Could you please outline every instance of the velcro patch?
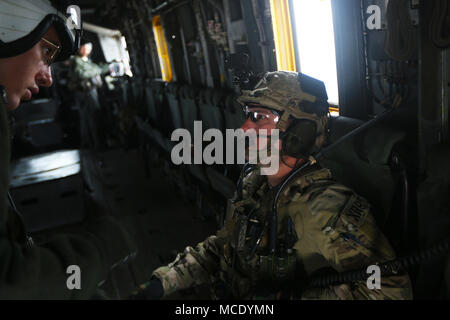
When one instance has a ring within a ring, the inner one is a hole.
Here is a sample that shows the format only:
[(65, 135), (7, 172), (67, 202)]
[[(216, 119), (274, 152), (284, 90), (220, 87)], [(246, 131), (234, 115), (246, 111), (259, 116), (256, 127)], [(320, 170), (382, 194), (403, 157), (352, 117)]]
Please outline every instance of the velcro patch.
[(364, 222), (370, 210), (370, 206), (366, 199), (360, 196), (353, 194), (348, 201), (342, 213), (341, 217), (344, 223), (345, 224), (351, 227), (359, 228)]

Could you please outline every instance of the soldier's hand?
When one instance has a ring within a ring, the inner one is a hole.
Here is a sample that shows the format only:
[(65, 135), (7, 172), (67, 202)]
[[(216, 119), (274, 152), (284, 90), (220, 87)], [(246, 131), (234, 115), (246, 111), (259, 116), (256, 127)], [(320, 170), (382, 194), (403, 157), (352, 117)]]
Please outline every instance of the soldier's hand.
[(109, 69), (110, 75), (114, 77), (119, 76), (123, 76), (125, 73), (124, 64), (121, 62), (114, 62), (109, 64)]
[(131, 300), (158, 300), (162, 298), (164, 294), (164, 290), (162, 284), (160, 280), (154, 277), (151, 281), (141, 285), (137, 291), (132, 293), (132, 295), (128, 298)]

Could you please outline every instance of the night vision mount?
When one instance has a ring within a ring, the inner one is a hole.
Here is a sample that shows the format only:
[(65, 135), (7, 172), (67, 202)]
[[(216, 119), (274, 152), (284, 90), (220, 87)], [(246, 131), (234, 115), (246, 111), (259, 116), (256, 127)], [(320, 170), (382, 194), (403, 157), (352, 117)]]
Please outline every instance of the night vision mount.
[(250, 58), (249, 54), (245, 53), (238, 53), (234, 54), (231, 54), (225, 61), (227, 69), (232, 72), (233, 78), (233, 84), (239, 85), (241, 90), (251, 90), (261, 78), (263, 74), (255, 74), (249, 66), (249, 62)]

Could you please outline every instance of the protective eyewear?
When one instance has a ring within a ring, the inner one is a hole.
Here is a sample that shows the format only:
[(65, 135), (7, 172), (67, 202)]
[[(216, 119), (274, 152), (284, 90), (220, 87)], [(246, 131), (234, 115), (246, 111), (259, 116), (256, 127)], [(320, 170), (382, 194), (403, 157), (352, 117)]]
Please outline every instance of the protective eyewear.
[(246, 119), (250, 119), (252, 122), (257, 123), (261, 120), (265, 119), (269, 119), (274, 121), (276, 124), (279, 120), (279, 114), (272, 110), (269, 111), (273, 114), (268, 114), (263, 112), (251, 110), (249, 109), (255, 106), (245, 106), (244, 111), (246, 118)]
[(61, 50), (61, 46), (58, 45), (44, 38), (40, 38), (44, 43), (42, 47), (42, 58), (43, 60), (46, 65), (50, 66)]

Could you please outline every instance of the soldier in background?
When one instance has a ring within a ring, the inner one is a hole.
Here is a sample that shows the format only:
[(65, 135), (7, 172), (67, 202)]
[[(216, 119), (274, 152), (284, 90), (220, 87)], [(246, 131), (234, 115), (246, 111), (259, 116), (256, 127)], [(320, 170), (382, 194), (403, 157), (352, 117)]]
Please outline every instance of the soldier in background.
[[(381, 277), (381, 289), (372, 290), (367, 287), (366, 281), (354, 281), (325, 288), (305, 288), (306, 279), (325, 270), (341, 272), (363, 269), (365, 273), (367, 266), (396, 259), (394, 250), (376, 224), (369, 203), (355, 192), (333, 180), (329, 170), (312, 161), (308, 166), (298, 172), (293, 170), (305, 164), (310, 156), (320, 151), (326, 138), (328, 111), (327, 96), (324, 83), (297, 72), (268, 72), (252, 91), (244, 91), (237, 101), (246, 109), (247, 119), (241, 128), (245, 131), (253, 129), (258, 133), (257, 143), (248, 145), (247, 151), (253, 148), (277, 148), (281, 153), (279, 171), (272, 175), (264, 176), (260, 174), (261, 164), (255, 170), (245, 165), (234, 197), (229, 204), (224, 228), (195, 247), (187, 247), (171, 264), (156, 269), (151, 280), (141, 286), (132, 298), (141, 299), (156, 299), (169, 296), (178, 291), (206, 284), (211, 286), (212, 298), (229, 299), (412, 299), (411, 283), (407, 273)], [(270, 142), (272, 129), (280, 129), (280, 140)], [(270, 130), (265, 136), (261, 129)]]
[(104, 65), (101, 66), (93, 62), (89, 57), (92, 53), (93, 47), (92, 43), (88, 42), (81, 45), (78, 55), (71, 57), (70, 62), (71, 69), (69, 85), (71, 89), (76, 91), (76, 99), (79, 104), (80, 120), (80, 134), (82, 147), (93, 148), (97, 150), (105, 146), (106, 141), (102, 127), (102, 117), (100, 104), (97, 89), (103, 86), (102, 75), (111, 74), (110, 65)]

